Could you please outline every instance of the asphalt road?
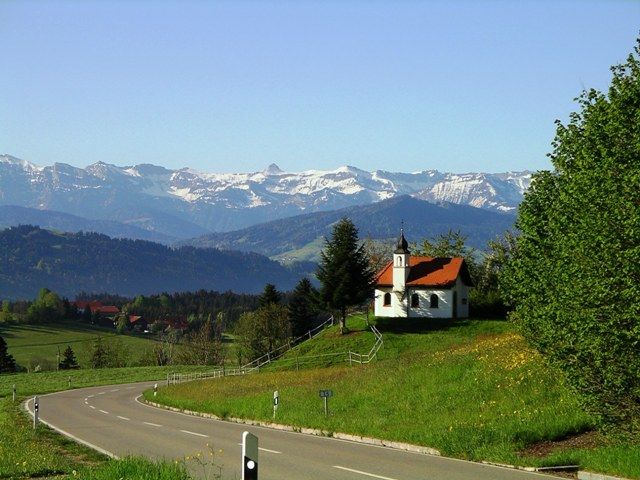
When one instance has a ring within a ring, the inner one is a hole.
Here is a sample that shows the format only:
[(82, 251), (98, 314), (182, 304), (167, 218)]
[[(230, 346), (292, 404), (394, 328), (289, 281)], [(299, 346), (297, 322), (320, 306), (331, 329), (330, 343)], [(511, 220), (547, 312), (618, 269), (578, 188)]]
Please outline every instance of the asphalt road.
[[(212, 471), (210, 451), (215, 452), (214, 463), (222, 467), (223, 479), (240, 479), (242, 432), (248, 430), (259, 438), (259, 471), (261, 480), (319, 480), (323, 479), (350, 480), (380, 479), (385, 480), (504, 480), (508, 479), (525, 480), (558, 478), (536, 473), (531, 473), (441, 457), (407, 452), (341, 440), (276, 430), (196, 417), (147, 406), (136, 400), (142, 391), (154, 384), (146, 383), (97, 387), (65, 391), (39, 397), (39, 417), (52, 427), (77, 440), (113, 456), (140, 455), (155, 459), (181, 459), (187, 456), (197, 458), (186, 462), (191, 472), (201, 477), (210, 476)], [(33, 399), (26, 404), (29, 411), (33, 412)], [(206, 474), (200, 462), (205, 463)]]

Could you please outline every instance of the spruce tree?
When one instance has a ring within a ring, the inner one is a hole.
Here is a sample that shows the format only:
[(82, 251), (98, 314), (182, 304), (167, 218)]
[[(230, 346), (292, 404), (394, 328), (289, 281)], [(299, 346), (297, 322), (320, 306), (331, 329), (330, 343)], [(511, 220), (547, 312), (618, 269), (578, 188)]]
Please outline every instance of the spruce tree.
[(97, 337), (93, 345), (90, 361), (92, 368), (104, 368), (108, 365), (109, 361), (107, 348), (104, 345), (102, 337)]
[(289, 305), (289, 315), (292, 331), (292, 336), (297, 337), (303, 335), (312, 328), (314, 317), (318, 314), (317, 301), (317, 291), (310, 282), (308, 278), (302, 278), (292, 293)]
[(78, 364), (73, 351), (71, 347), (67, 346), (63, 353), (63, 358), (59, 365), (59, 369), (63, 370), (68, 369), (75, 369), (80, 368)]
[(262, 293), (259, 298), (259, 307), (265, 307), (271, 304), (279, 304), (283, 295), (276, 289), (275, 285), (270, 283), (266, 284)]
[(0, 336), (0, 373), (11, 373), (16, 371), (17, 369), (15, 361), (12, 355), (8, 353), (7, 345), (6, 342), (2, 336)]
[(340, 324), (342, 333), (346, 333), (346, 313), (348, 308), (361, 304), (371, 297), (373, 290), (375, 273), (371, 267), (365, 248), (359, 242), (357, 229), (351, 220), (343, 217), (333, 228), (331, 240), (326, 240), (325, 248), (321, 253), (321, 260), (317, 272), (317, 277), (321, 283), (320, 298), (330, 309), (340, 313)]

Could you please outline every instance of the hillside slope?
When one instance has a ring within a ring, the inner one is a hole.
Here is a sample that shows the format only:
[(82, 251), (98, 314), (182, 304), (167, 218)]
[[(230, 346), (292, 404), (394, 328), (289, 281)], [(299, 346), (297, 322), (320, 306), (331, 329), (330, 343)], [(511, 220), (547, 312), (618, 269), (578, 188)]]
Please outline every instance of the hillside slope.
[(50, 229), (67, 232), (94, 232), (104, 234), (114, 238), (124, 238), (144, 240), (167, 244), (175, 242), (177, 238), (123, 223), (109, 220), (93, 220), (57, 211), (36, 209), (12, 205), (0, 205), (0, 228), (4, 228), (26, 224), (33, 225), (46, 229)]
[[(273, 421), (272, 396), (276, 389), (281, 396), (275, 423), (412, 443), (438, 449), (445, 455), (474, 460), (485, 460), (530, 466), (579, 464), (586, 469), (640, 479), (640, 449), (631, 442), (619, 442), (593, 432), (593, 420), (580, 407), (577, 397), (513, 329), (513, 325), (505, 321), (397, 319), (376, 319), (385, 341), (376, 360), (367, 365), (349, 365), (347, 351), (366, 353), (375, 342), (362, 317), (348, 319), (350, 334), (342, 335), (334, 328), (298, 347), (257, 374), (181, 384), (162, 389), (154, 401), (184, 409), (213, 413), (219, 416)], [(332, 389), (329, 417), (325, 416), (319, 390)], [(329, 368), (304, 368), (313, 363), (317, 366), (330, 364)]]
[(186, 247), (174, 249), (155, 243), (137, 240), (112, 239), (104, 235), (92, 233), (56, 233), (31, 226), (21, 226), (0, 231), (0, 298), (34, 298), (41, 287), (47, 287), (70, 298), (80, 291), (93, 292), (107, 292), (128, 296), (163, 292), (192, 291), (202, 289), (224, 291), (230, 290), (240, 293), (257, 293), (269, 282), (284, 290), (292, 288), (300, 277), (275, 262), (259, 254)]
[(364, 205), (326, 212), (316, 212), (264, 223), (233, 232), (212, 234), (179, 243), (185, 245), (258, 252), (270, 256), (286, 256), (287, 252), (303, 249), (308, 249), (300, 259), (317, 260), (319, 252), (323, 245), (322, 238), (330, 236), (333, 224), (343, 217), (349, 217), (359, 230), (360, 238), (387, 239), (397, 237), (402, 220), (408, 236), (411, 240), (416, 241), (452, 230), (461, 232), (468, 237), (468, 244), (477, 248), (483, 248), (488, 240), (512, 227), (515, 217), (509, 214), (499, 213), (477, 208), (449, 203), (432, 203), (405, 195), (369, 205)]

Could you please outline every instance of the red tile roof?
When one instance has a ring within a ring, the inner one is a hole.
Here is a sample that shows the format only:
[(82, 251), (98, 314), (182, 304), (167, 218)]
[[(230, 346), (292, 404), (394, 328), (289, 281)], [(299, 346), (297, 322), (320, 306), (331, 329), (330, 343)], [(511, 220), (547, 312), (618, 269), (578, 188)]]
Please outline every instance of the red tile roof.
[[(471, 286), (472, 284), (464, 258), (460, 257), (447, 258), (443, 257), (433, 257), (411, 256), (409, 262), (410, 266), (410, 270), (406, 285), (411, 286), (436, 287), (448, 287), (453, 286), (460, 275), (463, 282), (467, 285)], [(393, 286), (393, 262), (389, 262), (378, 274), (376, 278), (376, 286)]]
[(103, 306), (101, 302), (96, 300), (88, 301), (84, 300), (82, 301), (75, 301), (74, 304), (78, 309), (83, 309), (87, 308), (87, 306), (91, 309)]
[(143, 317), (141, 316), (133, 315), (129, 315), (129, 322), (133, 324), (134, 323), (135, 323)]
[(114, 306), (100, 306), (95, 308), (91, 306), (92, 313), (109, 314), (115, 314), (119, 313), (119, 311), (118, 307)]

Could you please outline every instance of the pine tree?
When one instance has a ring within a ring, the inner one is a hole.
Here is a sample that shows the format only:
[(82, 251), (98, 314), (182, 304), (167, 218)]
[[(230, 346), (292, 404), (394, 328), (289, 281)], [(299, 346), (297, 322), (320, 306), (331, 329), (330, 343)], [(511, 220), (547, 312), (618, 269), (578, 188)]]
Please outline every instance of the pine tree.
[(108, 365), (109, 361), (108, 356), (108, 352), (103, 342), (102, 337), (97, 337), (94, 343), (93, 347), (90, 361), (92, 368), (104, 368)]
[(320, 298), (329, 308), (340, 312), (340, 324), (342, 333), (346, 333), (346, 312), (349, 307), (360, 305), (370, 298), (373, 291), (374, 279), (374, 273), (363, 245), (359, 245), (358, 232), (352, 221), (347, 218), (343, 218), (334, 226), (331, 239), (326, 241), (325, 249), (321, 253), (321, 261), (317, 271), (317, 277), (321, 283)]
[(9, 355), (6, 342), (2, 336), (0, 336), (0, 373), (8, 373), (15, 372), (17, 369), (15, 361), (12, 355)]
[(73, 351), (71, 347), (67, 346), (63, 353), (63, 358), (59, 365), (59, 369), (63, 370), (70, 369), (75, 369), (80, 368), (78, 364)]
[(279, 304), (283, 295), (276, 289), (275, 285), (269, 283), (265, 285), (262, 295), (259, 298), (259, 303), (260, 307), (264, 307), (270, 304)]
[(289, 305), (289, 315), (292, 331), (292, 335), (295, 337), (301, 336), (312, 328), (314, 317), (318, 314), (317, 301), (317, 297), (318, 293), (311, 283), (308, 278), (302, 278), (292, 293)]

